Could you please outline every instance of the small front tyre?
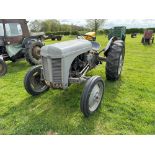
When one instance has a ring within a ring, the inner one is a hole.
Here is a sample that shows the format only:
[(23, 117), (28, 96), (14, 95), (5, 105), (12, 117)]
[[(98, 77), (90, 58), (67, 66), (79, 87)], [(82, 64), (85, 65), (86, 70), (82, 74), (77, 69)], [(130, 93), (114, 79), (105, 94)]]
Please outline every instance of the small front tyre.
[(24, 79), (24, 85), (26, 90), (29, 94), (34, 95), (32, 96), (38, 95), (48, 90), (49, 88), (46, 84), (44, 80), (43, 81), (41, 77), (42, 77), (41, 73), (42, 74), (41, 70), (42, 66), (40, 65), (36, 66), (35, 66), (30, 69), (27, 73)]
[(85, 117), (88, 117), (96, 111), (99, 107), (101, 103), (104, 92), (104, 83), (101, 77), (99, 76), (94, 76), (92, 77), (87, 81), (85, 86), (83, 90), (83, 92), (81, 98), (81, 104), (80, 106), (81, 110)]

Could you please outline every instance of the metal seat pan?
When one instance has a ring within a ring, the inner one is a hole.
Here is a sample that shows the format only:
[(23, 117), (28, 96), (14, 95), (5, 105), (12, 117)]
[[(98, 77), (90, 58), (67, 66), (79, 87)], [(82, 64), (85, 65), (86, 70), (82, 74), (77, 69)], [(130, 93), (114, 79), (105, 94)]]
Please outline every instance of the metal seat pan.
[(93, 50), (98, 51), (100, 47), (100, 44), (96, 42), (92, 41), (91, 40), (92, 48)]

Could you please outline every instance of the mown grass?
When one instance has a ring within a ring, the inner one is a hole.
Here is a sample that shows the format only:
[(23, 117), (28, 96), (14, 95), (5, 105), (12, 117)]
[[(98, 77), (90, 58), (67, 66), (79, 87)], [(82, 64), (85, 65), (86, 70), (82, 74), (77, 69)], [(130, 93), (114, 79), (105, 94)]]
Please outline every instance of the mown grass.
[[(87, 75), (100, 75), (105, 81), (105, 94), (99, 111), (97, 112), (89, 118), (85, 118), (81, 112), (79, 106), (83, 85), (79, 85), (75, 84), (70, 86), (67, 90), (51, 90), (39, 96), (33, 97), (28, 94), (27, 93), (24, 88), (23, 83), (24, 76), (31, 66), (23, 60), (16, 62), (17, 63), (8, 62), (8, 74), (0, 79), (0, 134), (155, 134), (155, 44), (150, 46), (143, 46), (140, 42), (142, 36), (138, 34), (138, 37), (132, 39), (127, 35), (126, 42), (126, 51), (124, 67), (122, 74), (121, 79), (116, 82), (107, 81), (105, 75), (105, 63), (90, 71)], [(108, 40), (103, 36), (97, 36), (97, 39), (101, 44), (103, 48)], [(55, 43), (47, 39), (46, 44)], [(68, 37), (64, 37), (63, 40), (73, 39)]]

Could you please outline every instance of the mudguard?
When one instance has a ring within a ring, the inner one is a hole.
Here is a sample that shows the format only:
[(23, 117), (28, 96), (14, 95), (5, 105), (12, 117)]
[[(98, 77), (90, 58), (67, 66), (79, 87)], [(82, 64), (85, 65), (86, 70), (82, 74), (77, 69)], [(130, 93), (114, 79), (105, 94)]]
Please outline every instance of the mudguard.
[(123, 45), (125, 43), (121, 40), (118, 40), (117, 37), (112, 37), (107, 44), (107, 45), (104, 49), (104, 55), (107, 56), (108, 52), (110, 47), (113, 43), (114, 42), (117, 44)]
[(0, 54), (0, 59), (3, 60), (3, 56), (1, 55)]
[(107, 44), (107, 45), (104, 50), (104, 54), (107, 50), (108, 52), (108, 50), (113, 42), (114, 37), (112, 37)]
[(23, 42), (22, 43), (22, 47), (27, 48), (29, 48), (32, 44), (32, 43), (36, 42), (40, 42), (44, 45), (41, 41), (41, 40), (34, 36), (32, 36), (24, 38)]

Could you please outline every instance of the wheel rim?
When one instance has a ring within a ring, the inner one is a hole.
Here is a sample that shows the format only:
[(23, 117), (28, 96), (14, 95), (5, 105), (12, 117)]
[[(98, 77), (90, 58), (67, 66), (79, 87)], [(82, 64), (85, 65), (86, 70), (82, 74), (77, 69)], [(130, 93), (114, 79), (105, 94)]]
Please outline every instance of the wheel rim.
[(103, 92), (103, 86), (102, 82), (98, 82), (93, 88), (90, 94), (88, 105), (89, 107), (89, 111), (91, 112), (95, 111), (98, 107), (101, 101)]
[(32, 52), (32, 56), (38, 60), (39, 58), (40, 60), (40, 54), (41, 48), (39, 46), (35, 46), (34, 48), (33, 46)]
[(46, 87), (46, 86), (45, 82), (41, 80), (41, 76), (39, 75), (42, 73), (38, 72), (35, 72), (30, 79), (30, 81), (32, 89), (36, 91), (37, 92), (39, 92), (45, 89)]
[(119, 60), (118, 75), (120, 75), (122, 69), (123, 63), (123, 57), (121, 53)]

